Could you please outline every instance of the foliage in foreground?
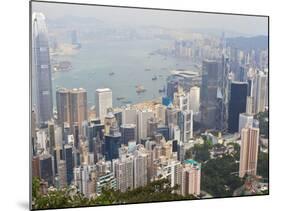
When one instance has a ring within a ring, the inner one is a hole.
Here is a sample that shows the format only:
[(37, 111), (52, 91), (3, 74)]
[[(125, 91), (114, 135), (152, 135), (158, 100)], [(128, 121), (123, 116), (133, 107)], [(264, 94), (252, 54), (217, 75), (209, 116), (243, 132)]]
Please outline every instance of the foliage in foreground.
[(202, 165), (202, 169), (201, 178), (202, 189), (211, 194), (212, 196), (217, 197), (223, 197), (232, 196), (233, 193), (235, 189), (243, 185), (244, 181), (237, 176), (237, 172), (239, 168), (239, 164), (234, 161), (236, 161), (234, 157), (234, 156), (227, 155), (220, 158), (210, 160)]
[(101, 195), (94, 199), (89, 199), (78, 193), (74, 195), (70, 193), (73, 191), (70, 189), (66, 189), (50, 191), (45, 195), (40, 194), (40, 181), (34, 177), (32, 185), (33, 203), (33, 209), (59, 208), (88, 206), (103, 205), (117, 204), (136, 203), (148, 202), (165, 201), (182, 200), (189, 199), (194, 199), (194, 196), (184, 196), (173, 193), (171, 193), (179, 187), (171, 188), (169, 181), (165, 179), (157, 181), (151, 183), (146, 186), (137, 188), (123, 193), (119, 191), (109, 190), (103, 190)]
[(255, 119), (258, 119), (259, 122), (260, 134), (264, 135), (265, 138), (268, 138), (269, 136), (269, 120), (268, 122), (269, 115), (268, 111), (263, 111), (265, 112), (261, 112), (256, 115), (255, 114)]

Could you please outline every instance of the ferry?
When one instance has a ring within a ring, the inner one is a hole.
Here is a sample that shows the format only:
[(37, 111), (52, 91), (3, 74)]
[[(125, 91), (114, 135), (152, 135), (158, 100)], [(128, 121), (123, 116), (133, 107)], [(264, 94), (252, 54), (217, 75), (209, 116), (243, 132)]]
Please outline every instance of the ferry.
[(119, 100), (124, 100), (126, 98), (124, 97), (117, 97), (116, 100), (121, 101)]
[(122, 101), (123, 104), (131, 104), (133, 102), (129, 100), (127, 101)]
[(136, 92), (139, 94), (147, 91), (146, 90), (144, 87), (145, 86), (139, 85), (137, 85), (136, 88)]
[(113, 72), (110, 72), (109, 75), (112, 76), (116, 73)]
[(71, 70), (72, 68), (71, 62), (69, 61), (61, 61), (53, 65), (53, 72), (67, 72)]
[(155, 76), (151, 79), (153, 80), (157, 80), (157, 76)]

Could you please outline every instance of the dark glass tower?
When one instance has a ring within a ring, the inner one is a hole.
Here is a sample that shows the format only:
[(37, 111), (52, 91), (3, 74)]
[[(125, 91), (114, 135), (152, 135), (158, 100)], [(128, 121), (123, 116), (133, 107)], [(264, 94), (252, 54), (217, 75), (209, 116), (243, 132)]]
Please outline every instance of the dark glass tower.
[(118, 129), (117, 125), (114, 125), (114, 126), (110, 128), (110, 134), (105, 136), (105, 154), (106, 160), (110, 160), (118, 158), (119, 154), (118, 149), (120, 148), (121, 144), (121, 134)]
[(123, 126), (122, 124), (120, 128), (121, 130), (121, 143), (125, 145), (128, 145), (128, 142), (133, 140), (136, 141), (136, 125), (134, 124), (123, 124)]
[(35, 104), (36, 111), (37, 117), (37, 123), (40, 124), (45, 123), (52, 118), (53, 110), (52, 88), (51, 71), (50, 57), (49, 52), (49, 47), (47, 29), (44, 15), (41, 13), (34, 13), (32, 17), (32, 89), (34, 93), (34, 100), (33, 104)]
[(73, 150), (72, 146), (68, 145), (65, 145), (64, 148), (64, 156), (66, 163), (67, 182), (68, 185), (70, 185), (73, 179), (73, 166), (74, 168), (73, 159)]
[(201, 122), (203, 126), (207, 129), (218, 129), (224, 131), (227, 127), (227, 121), (228, 113), (227, 115), (228, 101), (228, 90), (229, 82), (228, 78), (229, 66), (229, 60), (223, 56), (221, 60), (204, 60), (202, 66), (202, 83), (200, 91), (200, 100), (201, 104), (200, 108), (201, 114)]
[(231, 134), (232, 133), (238, 132), (239, 124), (239, 115), (240, 113), (244, 113), (246, 110), (247, 95), (248, 89), (248, 83), (246, 82), (232, 82), (231, 84), (230, 97), (228, 115), (229, 113), (228, 124), (228, 130)]
[(42, 154), (39, 159), (40, 173), (40, 178), (49, 183), (47, 184), (49, 185), (53, 185), (53, 173), (52, 158), (50, 154)]
[(219, 84), (219, 77), (222, 73), (222, 66), (220, 62), (211, 60), (204, 60), (202, 66), (203, 70), (202, 75), (202, 81), (200, 97), (201, 107), (201, 119), (202, 125), (206, 128), (211, 129), (216, 127), (217, 104), (217, 100)]

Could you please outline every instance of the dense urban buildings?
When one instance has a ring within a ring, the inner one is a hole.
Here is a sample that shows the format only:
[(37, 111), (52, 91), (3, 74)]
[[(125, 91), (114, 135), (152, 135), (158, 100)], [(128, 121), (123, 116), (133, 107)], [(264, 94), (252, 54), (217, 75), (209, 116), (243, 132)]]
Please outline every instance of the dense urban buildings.
[[(170, 193), (169, 197), (177, 199), (203, 198), (242, 195), (246, 193), (254, 193), (267, 194), (268, 183), (259, 181), (268, 179), (266, 162), (260, 162), (261, 158), (268, 156), (268, 46), (260, 47), (253, 45), (246, 47), (235, 43), (244, 38), (233, 38), (225, 33), (221, 35), (198, 32), (187, 32), (173, 33), (166, 29), (157, 30), (144, 28), (129, 29), (125, 27), (121, 29), (103, 28), (98, 21), (91, 25), (79, 26), (67, 30), (50, 22), (52, 33), (48, 33), (44, 14), (34, 12), (32, 22), (32, 77), (33, 81), (31, 123), (32, 179), (39, 179), (40, 189), (44, 196), (48, 191), (65, 190), (73, 195), (78, 194), (84, 201), (104, 200), (105, 194), (120, 195), (129, 195), (137, 189), (144, 198), (156, 193), (143, 194), (142, 191), (152, 190), (150, 185), (166, 183), (161, 187)], [(253, 191), (248, 184), (251, 179), (261, 184)], [(97, 60), (96, 55), (103, 55), (103, 59)], [(126, 42), (136, 42), (124, 47)], [(145, 48), (138, 52), (140, 45)], [(147, 51), (146, 46), (153, 49)]]

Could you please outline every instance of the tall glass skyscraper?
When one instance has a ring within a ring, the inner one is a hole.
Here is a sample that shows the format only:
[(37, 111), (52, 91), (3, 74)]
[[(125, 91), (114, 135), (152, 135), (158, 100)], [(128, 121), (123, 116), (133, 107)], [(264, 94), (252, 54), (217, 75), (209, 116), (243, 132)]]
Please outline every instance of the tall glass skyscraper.
[(33, 95), (35, 99), (32, 103), (35, 104), (36, 111), (37, 115), (37, 124), (45, 123), (52, 118), (53, 103), (52, 94), (51, 68), (49, 51), (49, 47), (47, 29), (44, 15), (41, 13), (33, 13), (32, 18), (32, 80), (32, 90), (36, 90)]
[(228, 130), (231, 134), (232, 133), (238, 132), (239, 128), (239, 116), (240, 114), (245, 112), (246, 110), (247, 96), (248, 83), (246, 82), (233, 82), (231, 83), (230, 96), (229, 107), (228, 112), (229, 116), (228, 123)]

